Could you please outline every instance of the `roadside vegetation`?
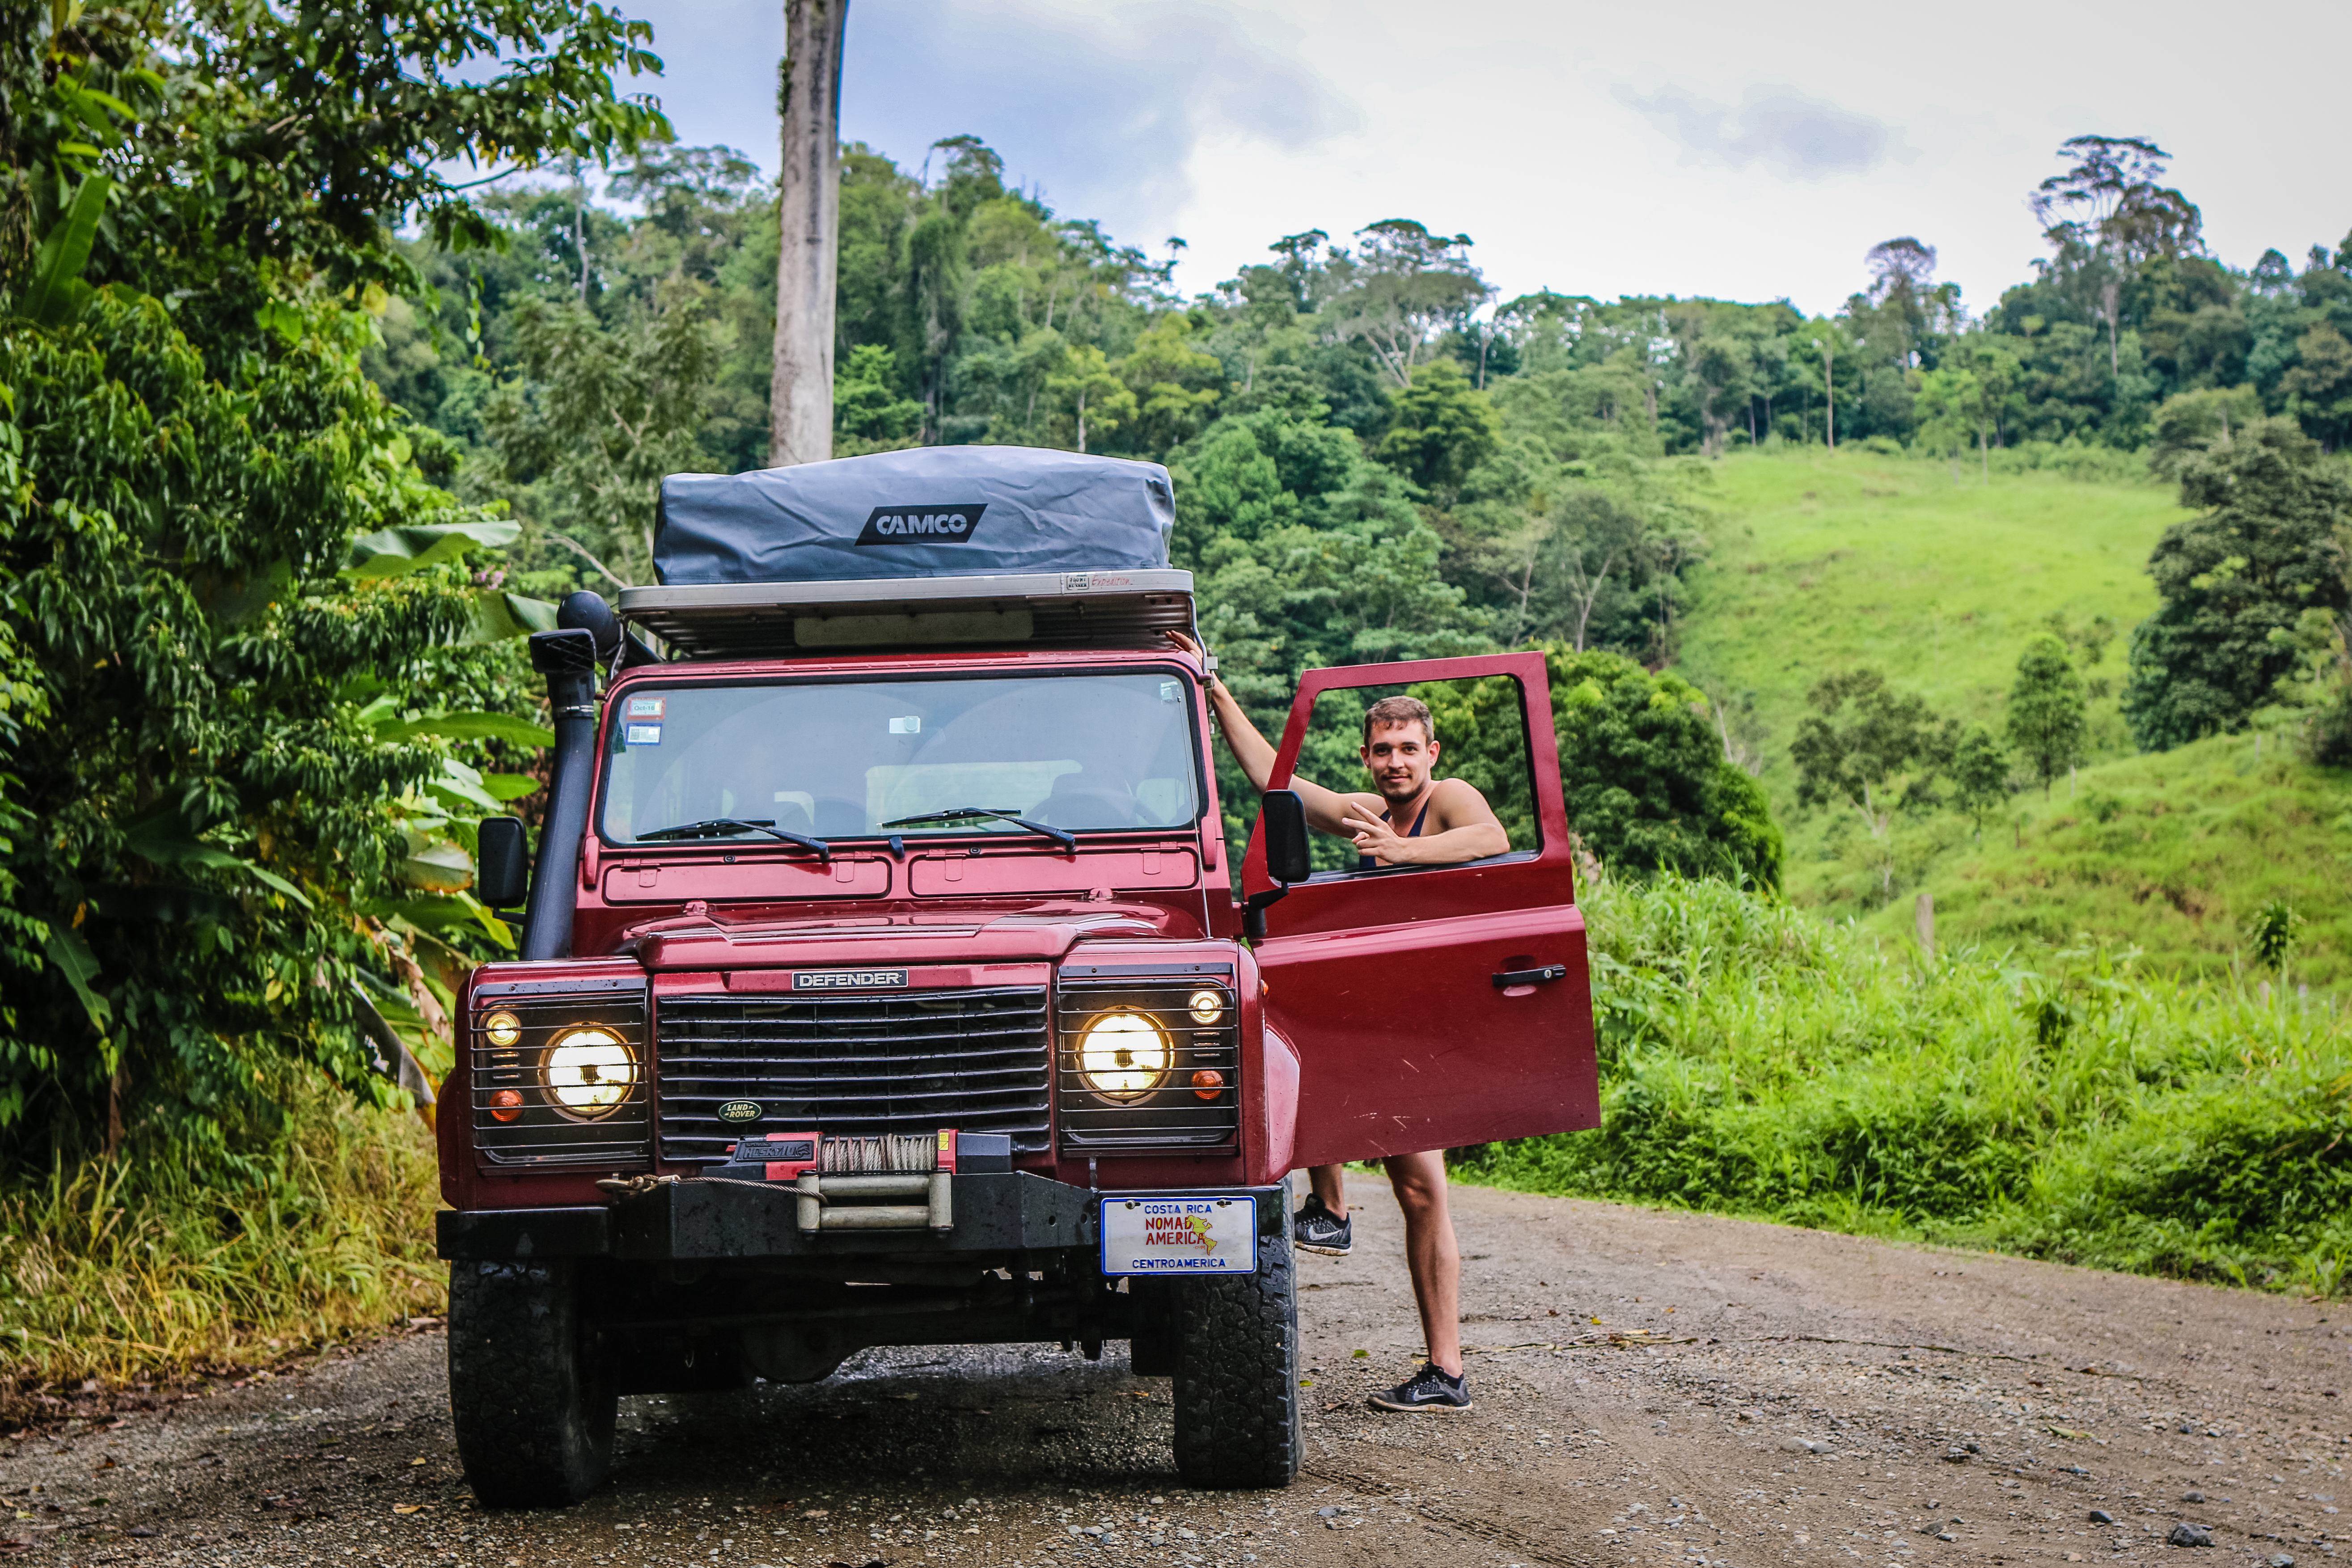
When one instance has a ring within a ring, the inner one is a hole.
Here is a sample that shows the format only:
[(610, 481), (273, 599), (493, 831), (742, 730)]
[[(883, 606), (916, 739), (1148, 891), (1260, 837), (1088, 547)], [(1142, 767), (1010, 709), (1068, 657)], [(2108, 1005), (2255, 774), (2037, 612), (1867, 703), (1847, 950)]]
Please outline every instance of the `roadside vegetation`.
[(289, 1104), (287, 1132), (265, 1166), (244, 1178), (214, 1183), (185, 1165), (136, 1167), (125, 1162), (89, 1162), (0, 1195), (0, 1421), (50, 1420), (85, 1400), (87, 1379), (119, 1387), (262, 1367), (378, 1331), (409, 1315), (439, 1315), (446, 1302), (446, 1268), (434, 1255), (433, 1213), (439, 1202), (431, 1137), (415, 1116), (377, 1112), (315, 1075), (281, 1089)]
[(2242, 983), (2166, 981), (2101, 943), (1968, 947), (1934, 958), (1724, 882), (1605, 879), (1585, 887), (1599, 1026), (1603, 1123), (1600, 1131), (1487, 1146), (1461, 1162), (1463, 1178), (1519, 1190), (1675, 1205), (1870, 1235), (1950, 1243), (2078, 1264), (2325, 1295), (2339, 1289), (2352, 1255), (2352, 1029), (2339, 1008)]

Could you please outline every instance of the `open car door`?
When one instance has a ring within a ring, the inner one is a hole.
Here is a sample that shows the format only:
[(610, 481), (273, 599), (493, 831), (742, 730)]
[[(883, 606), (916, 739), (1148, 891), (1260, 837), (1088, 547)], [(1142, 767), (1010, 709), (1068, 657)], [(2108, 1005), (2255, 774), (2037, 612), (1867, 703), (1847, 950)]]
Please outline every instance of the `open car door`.
[[(1584, 925), (1577, 906), (1545, 664), (1539, 652), (1313, 669), (1302, 679), (1268, 787), (1287, 788), (1314, 724), (1324, 731), (1310, 750), (1329, 769), (1345, 754), (1350, 776), (1310, 778), (1328, 789), (1363, 790), (1366, 781), (1354, 758), (1362, 712), (1381, 688), (1411, 687), (1439, 713), (1435, 777), (1465, 776), (1486, 792), (1512, 837), (1508, 852), (1459, 865), (1319, 870), (1265, 910), (1268, 936), (1256, 945), (1267, 1024), (1296, 1049), (1300, 1064), (1294, 1163), (1310, 1166), (1598, 1126), (1596, 1056)], [(1254, 831), (1243, 869), (1244, 895), (1271, 889), (1262, 827)], [(1347, 723), (1344, 751), (1331, 731)]]

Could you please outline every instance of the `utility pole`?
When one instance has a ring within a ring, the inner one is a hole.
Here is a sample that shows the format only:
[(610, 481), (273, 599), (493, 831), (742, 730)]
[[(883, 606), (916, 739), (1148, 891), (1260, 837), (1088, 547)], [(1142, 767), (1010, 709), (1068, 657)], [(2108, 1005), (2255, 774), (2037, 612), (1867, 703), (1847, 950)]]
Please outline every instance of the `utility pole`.
[(784, 0), (787, 53), (781, 70), (779, 105), (782, 126), (778, 291), (771, 399), (770, 465), (779, 467), (828, 459), (832, 454), (834, 354), (839, 199), (838, 142), (841, 55), (848, 0)]

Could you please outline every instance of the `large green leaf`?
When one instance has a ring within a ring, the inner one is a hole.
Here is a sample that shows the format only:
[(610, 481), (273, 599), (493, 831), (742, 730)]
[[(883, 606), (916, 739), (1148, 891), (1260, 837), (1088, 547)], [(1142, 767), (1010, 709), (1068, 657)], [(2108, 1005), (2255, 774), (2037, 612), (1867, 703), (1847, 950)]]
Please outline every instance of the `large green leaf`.
[(406, 836), (410, 848), (394, 874), (404, 885), (427, 892), (456, 893), (469, 888), (474, 875), (473, 859), (461, 846), (451, 840), (412, 829)]
[(425, 789), (453, 811), (461, 812), (467, 806), (478, 807), (493, 815), (500, 813), (505, 803), (483, 788), (481, 773), (453, 758), (443, 758), (442, 775), (426, 783)]
[(479, 589), (474, 594), (472, 623), (467, 638), (468, 642), (482, 643), (503, 641), (541, 631), (557, 629), (557, 605), (551, 602), (496, 589)]
[(110, 1019), (110, 1007), (107, 1000), (93, 990), (91, 984), (100, 972), (99, 962), (78, 932), (69, 927), (50, 924), (45, 948), (47, 957), (60, 971), (84, 1007), (94, 1029), (102, 1037), (106, 1034)]
[(150, 808), (125, 823), (126, 847), (138, 856), (158, 865), (192, 865), (208, 868), (241, 871), (290, 898), (306, 909), (314, 907), (311, 900), (286, 878), (195, 837), (173, 805), (167, 802)]
[(372, 900), (361, 906), (362, 912), (430, 934), (469, 924), (478, 928), (499, 945), (510, 951), (516, 945), (511, 928), (467, 890), (447, 894), (424, 894), (402, 900)]
[(62, 326), (76, 317), (92, 291), (81, 279), (111, 188), (111, 181), (95, 173), (84, 178), (68, 211), (51, 229), (39, 248), (21, 312), (44, 326)]
[(553, 732), (511, 714), (467, 710), (415, 720), (377, 723), (373, 731), (378, 741), (392, 742), (428, 737), (456, 740), (498, 740), (539, 749), (553, 744)]
[(356, 537), (350, 545), (343, 572), (355, 579), (371, 580), (394, 577), (457, 558), (472, 548), (504, 548), (520, 536), (520, 525), (510, 521), (492, 520), (465, 523), (423, 524), (392, 528)]

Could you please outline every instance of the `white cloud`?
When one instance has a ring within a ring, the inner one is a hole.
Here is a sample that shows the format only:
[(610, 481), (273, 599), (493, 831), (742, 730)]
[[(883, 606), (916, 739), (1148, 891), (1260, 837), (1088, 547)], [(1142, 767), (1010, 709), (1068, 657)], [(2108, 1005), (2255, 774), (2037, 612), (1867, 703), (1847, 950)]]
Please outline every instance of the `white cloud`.
[[(2173, 176), (2205, 208), (2209, 243), (2232, 265), (2344, 235), (2352, 201), (2303, 150), (2331, 145), (2346, 16), (2340, 0), (2277, 0), (2261, 29), (2208, 30), (2185, 52), (2177, 28), (2116, 26), (2114, 6), (1981, 0), (1964, 29), (1933, 8), (1889, 9), (1873, 0), (1818, 0), (1780, 18), (1738, 0), (1685, 0), (1677, 11), (1475, 0), (852, 0), (844, 93), (844, 132), (914, 167), (940, 137), (976, 133), (1065, 216), (1097, 218), (1117, 240), (1152, 248), (1171, 234), (1192, 242), (1179, 281), (1203, 289), (1263, 256), (1270, 239), (1315, 226), (1339, 236), (1392, 215), (1475, 237), (1475, 256), (1506, 296), (1544, 287), (1579, 293), (1669, 292), (1834, 307), (1864, 281), (1864, 253), (1891, 235), (1917, 234), (1981, 309), (2042, 251), (2022, 196), (2058, 165), (2052, 150), (2081, 132), (2147, 132), (2179, 155)], [(688, 142), (726, 142), (773, 167), (775, 64), (782, 39), (777, 0), (621, 0), (653, 21), (668, 72), (655, 87)]]
[(1750, 86), (1738, 104), (1717, 102), (1670, 85), (1644, 94), (1620, 86), (1614, 96), (1664, 130), (1695, 159), (1742, 169), (1759, 163), (1798, 179), (1815, 180), (1830, 175), (1864, 174), (1905, 153), (1900, 137), (1881, 121), (1783, 86)]

